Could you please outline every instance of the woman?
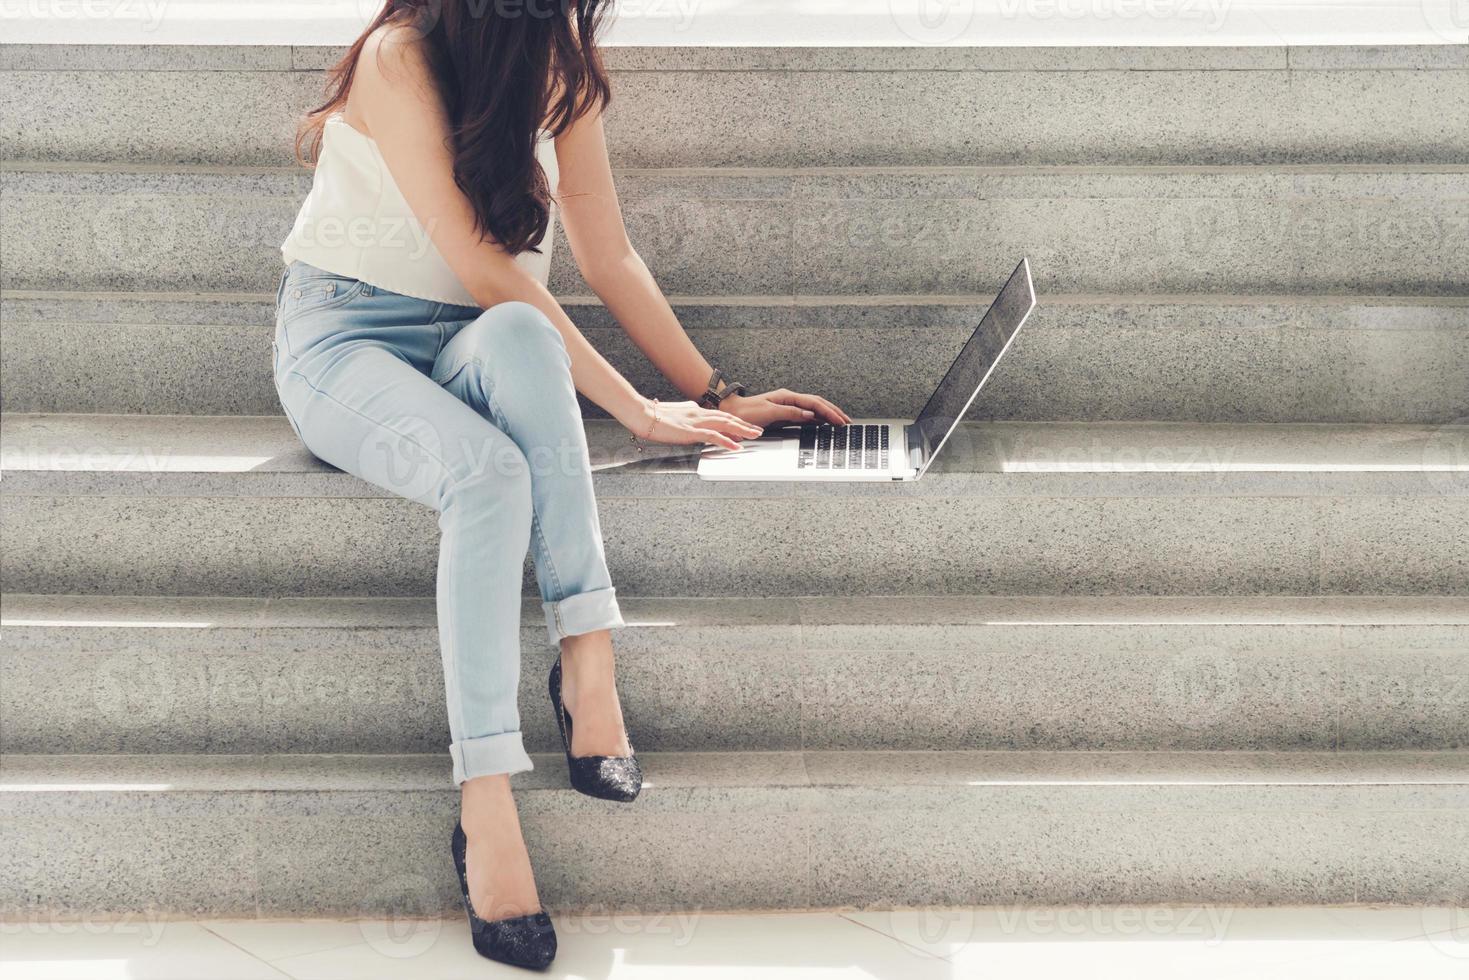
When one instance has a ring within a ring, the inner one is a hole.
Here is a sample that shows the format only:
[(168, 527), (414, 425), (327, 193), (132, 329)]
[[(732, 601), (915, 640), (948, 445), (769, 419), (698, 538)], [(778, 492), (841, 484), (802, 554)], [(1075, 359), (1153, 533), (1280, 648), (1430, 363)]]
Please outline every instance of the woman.
[[(610, 90), (595, 47), (600, 0), (545, 0), (512, 5), (463, 0), (391, 0), (333, 72), (328, 100), (303, 122), (300, 147), (316, 166), (313, 188), (282, 251), (288, 263), (279, 294), (274, 374), (283, 407), (302, 441), (317, 457), (382, 487), (436, 508), (442, 533), (437, 602), (455, 781), (461, 786), (461, 816), (451, 844), (477, 951), (492, 959), (529, 967), (546, 967), (555, 953), (555, 934), (540, 905), (509, 785), (509, 774), (532, 767), (521, 742), (517, 704), (521, 567), (531, 548), (551, 641), (561, 648), (549, 684), (574, 788), (599, 798), (631, 801), (642, 778), (625, 733), (615, 683), (611, 630), (623, 624), (603, 553), (577, 390), (643, 440), (731, 447), (777, 421), (850, 421), (826, 399), (782, 390), (750, 396), (700, 356), (625, 235), (600, 121)], [(643, 397), (590, 345), (545, 287), (554, 201), (582, 276), (659, 370), (692, 401), (669, 404)]]

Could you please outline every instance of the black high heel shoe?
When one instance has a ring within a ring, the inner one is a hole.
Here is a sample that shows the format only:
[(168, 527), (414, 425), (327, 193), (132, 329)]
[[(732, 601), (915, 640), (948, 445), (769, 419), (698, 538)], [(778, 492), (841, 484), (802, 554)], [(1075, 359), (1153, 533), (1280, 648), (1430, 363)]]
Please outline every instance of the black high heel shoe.
[(487, 922), (476, 915), (471, 902), (466, 869), (467, 839), (460, 824), (456, 824), (451, 841), (451, 849), (462, 892), (464, 904), (471, 930), (474, 948), (482, 956), (497, 962), (533, 970), (546, 970), (558, 952), (556, 934), (549, 916), (543, 911), (528, 915)]
[[(549, 675), (549, 693), (563, 741), (571, 783), (577, 791), (592, 797), (617, 802), (631, 802), (638, 796), (642, 785), (642, 773), (634, 753), (626, 757), (600, 756), (574, 757), (571, 750), (572, 719), (565, 709), (562, 697), (562, 669), (559, 655)], [(626, 732), (628, 739), (631, 751), (631, 737)]]

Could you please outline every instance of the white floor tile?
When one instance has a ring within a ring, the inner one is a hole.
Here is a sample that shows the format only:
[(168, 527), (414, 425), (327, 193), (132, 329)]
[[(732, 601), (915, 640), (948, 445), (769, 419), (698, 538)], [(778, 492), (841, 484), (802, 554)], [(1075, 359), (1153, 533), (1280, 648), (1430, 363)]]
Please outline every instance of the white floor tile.
[[(559, 953), (549, 977), (670, 980), (695, 977), (701, 980), (866, 980), (947, 980), (955, 974), (951, 966), (838, 916), (826, 914), (797, 914), (776, 916), (730, 915), (562, 918), (558, 920)], [(277, 960), (274, 964), (298, 980), (394, 980), (407, 975), (435, 980), (525, 976), (482, 960), (472, 951), (465, 923), (446, 924), (434, 942), (398, 950), (366, 943), (334, 950)]]
[(1090, 942), (974, 943), (952, 956), (956, 977), (1086, 977), (1090, 980), (1167, 980), (1185, 976), (1193, 980), (1384, 980), (1401, 977), (1416, 980), (1462, 980), (1469, 975), (1469, 961), (1446, 954), (1425, 938), (1392, 940), (1239, 940), (1216, 945), (1181, 942), (1127, 943)]
[[(964, 980), (1012, 977), (1117, 980), (1375, 980), (1408, 976), (1416, 980), (1469, 979), (1469, 909), (1214, 909), (979, 909), (831, 914), (558, 917), (561, 948), (550, 977), (608, 980)], [(0, 925), (0, 977), (4, 980), (390, 980), (478, 980), (527, 974), (485, 961), (474, 953), (462, 918), (425, 921), (208, 921), (42, 930), (26, 925)]]
[(134, 922), (111, 925), (60, 926), (43, 929), (27, 924), (0, 924), (0, 977), (4, 980), (232, 980), (284, 980), (286, 975), (193, 922)]
[[(1187, 908), (1021, 908), (1017, 907), (908, 910), (843, 913), (846, 917), (934, 955), (947, 957), (969, 944), (1021, 943), (1180, 942), (1211, 945), (1248, 940), (1391, 940), (1411, 938), (1456, 928), (1453, 910), (1434, 908), (1333, 908), (1311, 907), (1254, 908), (1203, 907)], [(1468, 915), (1457, 926), (1469, 938)]]
[(382, 937), (410, 939), (414, 935), (440, 927), (438, 922), (408, 921), (397, 923), (348, 921), (324, 919), (301, 920), (211, 920), (200, 922), (205, 928), (259, 958), (268, 961), (376, 941)]
[(1255, 980), (1376, 980), (1387, 977), (1413, 977), (1417, 980), (1469, 979), (1469, 920), (1447, 909), (1283, 908), (1275, 909), (1041, 908), (1033, 909), (965, 909), (851, 913), (847, 916), (908, 944), (945, 957), (955, 966), (955, 977), (1084, 977), (1100, 980), (1148, 980), (1187, 976), (1204, 980), (1235, 978)]

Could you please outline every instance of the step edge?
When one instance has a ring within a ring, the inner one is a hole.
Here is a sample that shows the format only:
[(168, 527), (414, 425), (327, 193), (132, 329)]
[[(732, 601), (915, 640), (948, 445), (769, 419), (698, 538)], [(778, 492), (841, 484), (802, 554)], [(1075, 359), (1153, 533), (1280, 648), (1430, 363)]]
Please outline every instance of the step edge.
[[(639, 622), (639, 617), (717, 606), (712, 617), (670, 626), (704, 630), (785, 629), (927, 629), (987, 631), (999, 628), (1083, 629), (1206, 629), (1319, 628), (1408, 629), (1469, 626), (1469, 596), (1380, 595), (1366, 596), (1158, 596), (1006, 595), (972, 594), (841, 597), (810, 595), (766, 597), (623, 596), (629, 629), (663, 629), (664, 621)], [(17, 631), (84, 634), (133, 631), (287, 633), (306, 630), (397, 631), (436, 629), (431, 596), (199, 596), (0, 593), (0, 627)], [(527, 596), (522, 603), (523, 631), (538, 634), (539, 599)], [(909, 622), (862, 613), (903, 608), (930, 611), (922, 621)], [(988, 605), (988, 618), (963, 620), (940, 613), (970, 607), (983, 614)], [(382, 621), (384, 605), (422, 620)], [(136, 619), (105, 618), (107, 610), (137, 609)], [(739, 619), (719, 619), (718, 611), (741, 610)], [(283, 608), (301, 619), (278, 619)], [(190, 613), (219, 620), (200, 624)], [(1125, 609), (1107, 616), (1096, 607)], [(806, 610), (819, 604), (816, 617)], [(305, 618), (319, 610), (320, 619)]]
[[(1454, 308), (1469, 307), (1469, 295), (1433, 295), (1358, 293), (1127, 293), (1057, 292), (1044, 295), (1044, 305), (1065, 306), (1301, 306), (1342, 307), (1365, 306)], [(667, 294), (667, 300), (676, 307), (735, 307), (770, 308), (908, 306), (986, 306), (994, 299), (990, 293), (892, 293), (802, 294)], [(267, 292), (215, 291), (106, 291), (0, 288), (0, 302), (230, 303), (274, 304), (274, 296)], [(591, 294), (564, 294), (556, 297), (561, 304), (572, 306), (601, 306), (601, 299)]]

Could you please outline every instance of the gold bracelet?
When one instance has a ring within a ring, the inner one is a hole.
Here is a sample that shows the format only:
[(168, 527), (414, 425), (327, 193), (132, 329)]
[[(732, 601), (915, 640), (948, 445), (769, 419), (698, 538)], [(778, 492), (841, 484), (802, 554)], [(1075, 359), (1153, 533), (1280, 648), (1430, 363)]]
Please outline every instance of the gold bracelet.
[(643, 438), (651, 442), (653, 433), (660, 420), (658, 412), (660, 404), (659, 400), (655, 398), (652, 403), (653, 416), (647, 432)]
[[(653, 416), (650, 422), (647, 433), (643, 438), (643, 441), (651, 441), (653, 433), (660, 420), (658, 412), (660, 402), (655, 397), (652, 401)], [(643, 453), (645, 450), (637, 435), (633, 433), (631, 440), (639, 453)]]

